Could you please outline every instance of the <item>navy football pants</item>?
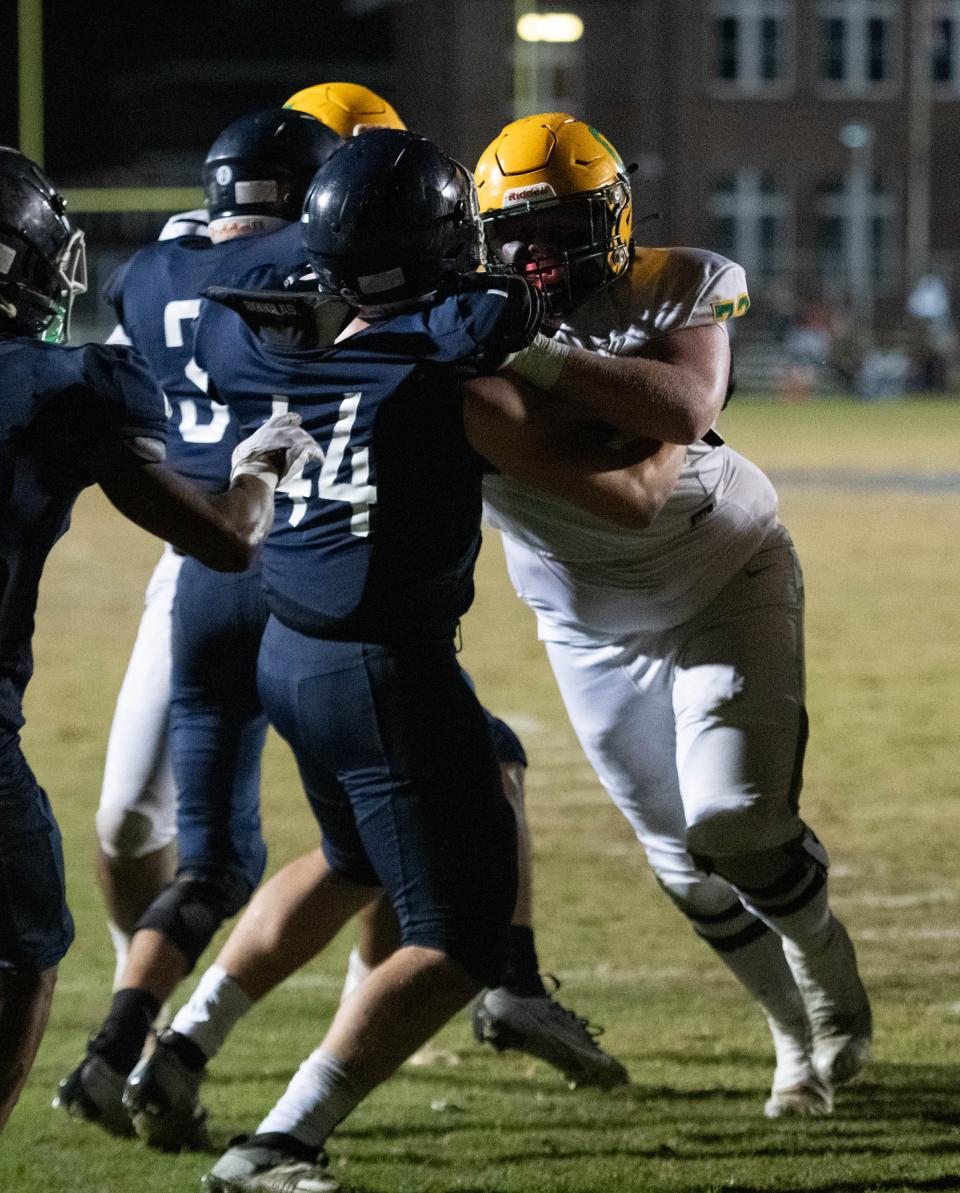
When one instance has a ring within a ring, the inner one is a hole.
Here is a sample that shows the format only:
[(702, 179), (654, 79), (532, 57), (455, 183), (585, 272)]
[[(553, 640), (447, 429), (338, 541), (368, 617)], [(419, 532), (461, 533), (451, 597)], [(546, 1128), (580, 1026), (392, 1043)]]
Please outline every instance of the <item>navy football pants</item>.
[(259, 812), (261, 757), (268, 722), (256, 688), (256, 662), (267, 615), (258, 568), (239, 574), (220, 574), (189, 558), (180, 571), (173, 611), (172, 637), (171, 752), (177, 791), (179, 873), (220, 878), (245, 886), (247, 898), (262, 877), (266, 859)]
[(55, 966), (66, 953), (74, 937), (73, 922), (66, 903), (63, 856), (60, 832), (46, 795), (34, 777), (22, 753), (18, 736), (11, 734), (0, 737), (0, 968), (38, 972)]
[(312, 808), (322, 829), (324, 854), (333, 869), (355, 883), (385, 888), (399, 920), (402, 944), (436, 948), (455, 958), (483, 985), (497, 985), (505, 962), (508, 932), (516, 896), (516, 827), (512, 810), (502, 793), (499, 769), (484, 712), (463, 675), (450, 642), (421, 643), (398, 647), (310, 638), (270, 618), (264, 635), (259, 664), (260, 693), (271, 721), (292, 746)]

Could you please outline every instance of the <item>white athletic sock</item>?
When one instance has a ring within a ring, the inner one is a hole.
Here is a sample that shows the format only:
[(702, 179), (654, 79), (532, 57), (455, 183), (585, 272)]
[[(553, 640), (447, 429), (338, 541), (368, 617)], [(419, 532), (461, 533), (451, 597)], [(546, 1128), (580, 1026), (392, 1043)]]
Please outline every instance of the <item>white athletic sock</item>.
[(253, 1005), (250, 999), (221, 967), (213, 965), (203, 975), (191, 998), (172, 1020), (171, 1028), (197, 1045), (209, 1060), (217, 1054), (234, 1026)]
[(128, 933), (122, 931), (112, 920), (108, 919), (107, 926), (114, 949), (116, 961), (113, 982), (113, 993), (123, 986), (122, 980), (126, 967), (130, 949), (131, 937)]
[(349, 1114), (368, 1092), (367, 1086), (357, 1076), (330, 1054), (318, 1047), (301, 1065), (278, 1102), (256, 1129), (257, 1134), (277, 1132), (291, 1135), (309, 1147), (322, 1147), (335, 1126)]
[(340, 999), (341, 1003), (355, 990), (371, 971), (371, 967), (362, 959), (358, 948), (354, 946), (349, 955), (347, 969)]
[(834, 921), (829, 905), (826, 883), (800, 908), (783, 914), (774, 907), (753, 905), (748, 896), (740, 895), (744, 904), (777, 933), (785, 942), (789, 942), (803, 953), (815, 956), (828, 949), (834, 934)]
[(776, 1056), (775, 1088), (786, 1088), (809, 1078), (812, 1072), (809, 1059), (810, 1031), (803, 999), (785, 955), (780, 937), (768, 930), (758, 939), (746, 945), (718, 955), (735, 976), (764, 1010), (773, 1039)]

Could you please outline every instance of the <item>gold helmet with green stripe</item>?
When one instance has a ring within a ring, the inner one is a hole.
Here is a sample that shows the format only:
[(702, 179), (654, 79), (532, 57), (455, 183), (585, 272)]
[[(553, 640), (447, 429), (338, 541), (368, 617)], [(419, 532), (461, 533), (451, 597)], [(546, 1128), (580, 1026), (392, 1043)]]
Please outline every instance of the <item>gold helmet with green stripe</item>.
[(403, 130), (406, 126), (389, 103), (376, 93), (363, 85), (344, 82), (331, 82), (314, 85), (300, 90), (287, 100), (283, 107), (306, 112), (331, 128), (343, 138), (347, 138), (371, 128), (389, 128)]
[(628, 171), (616, 150), (598, 130), (566, 113), (546, 113), (523, 118), (506, 125), (481, 155), (475, 173), (489, 256), (488, 269), (497, 266), (524, 275), (542, 290), (552, 313), (566, 312), (625, 272), (631, 256), (632, 202)]

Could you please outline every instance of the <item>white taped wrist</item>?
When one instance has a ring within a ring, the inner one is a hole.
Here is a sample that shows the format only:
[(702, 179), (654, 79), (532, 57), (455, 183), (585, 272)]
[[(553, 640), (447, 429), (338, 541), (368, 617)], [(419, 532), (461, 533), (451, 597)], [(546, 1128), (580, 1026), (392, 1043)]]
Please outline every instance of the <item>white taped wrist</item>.
[(538, 389), (548, 391), (556, 385), (567, 359), (573, 350), (539, 332), (530, 345), (504, 363), (509, 368)]
[(275, 493), (279, 482), (279, 478), (274, 468), (264, 460), (253, 457), (248, 457), (239, 463), (232, 469), (230, 478), (231, 484), (240, 476), (246, 475), (255, 476), (269, 488), (271, 496)]

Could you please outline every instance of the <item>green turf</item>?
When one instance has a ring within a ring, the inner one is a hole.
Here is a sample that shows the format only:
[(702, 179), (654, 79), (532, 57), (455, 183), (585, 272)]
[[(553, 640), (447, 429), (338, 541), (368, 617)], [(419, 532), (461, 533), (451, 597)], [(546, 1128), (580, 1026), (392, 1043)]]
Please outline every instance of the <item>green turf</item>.
[[(878, 1017), (876, 1059), (868, 1080), (839, 1094), (834, 1118), (798, 1125), (765, 1122), (760, 1113), (772, 1066), (765, 1026), (713, 956), (696, 941), (652, 881), (626, 826), (610, 806), (578, 752), (534, 633), (533, 618), (509, 591), (495, 540), (483, 552), (477, 605), (464, 625), (464, 656), (487, 703), (516, 723), (531, 754), (530, 807), (535, 834), (541, 959), (563, 982), (563, 998), (607, 1027), (604, 1041), (630, 1068), (634, 1086), (617, 1094), (569, 1093), (552, 1071), (534, 1061), (477, 1050), (461, 1017), (437, 1039), (443, 1054), (434, 1064), (405, 1069), (358, 1110), (331, 1143), (335, 1166), (353, 1190), (494, 1193), (709, 1193), (714, 1190), (840, 1193), (960, 1189), (960, 883), (956, 858), (960, 803), (957, 691), (960, 678), (960, 492), (847, 491), (833, 482), (822, 488), (784, 484), (781, 506), (806, 568), (811, 736), (803, 809), (832, 852), (834, 898), (857, 943)], [(53, 798), (64, 828), (78, 941), (64, 964), (51, 1027), (26, 1093), (0, 1146), (0, 1191), (193, 1191), (210, 1158), (156, 1156), (47, 1109), (57, 1080), (76, 1060), (104, 1008), (113, 963), (93, 879), (93, 821), (107, 724), (156, 548), (93, 497), (86, 497), (48, 569), (36, 643), (38, 674), (29, 695), (26, 749)], [(810, 468), (946, 473), (960, 467), (960, 404), (933, 402), (863, 406), (835, 400), (793, 406), (743, 401), (723, 416), (727, 440), (773, 472)], [(338, 990), (348, 939), (254, 1011), (216, 1062), (207, 1092), (217, 1143), (254, 1124), (325, 1029)], [(274, 743), (265, 775), (267, 827), (275, 867), (314, 838), (289, 760)]]

